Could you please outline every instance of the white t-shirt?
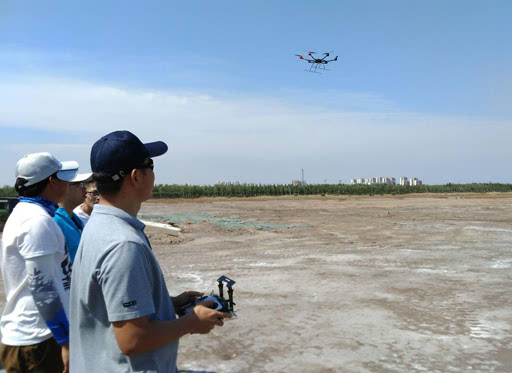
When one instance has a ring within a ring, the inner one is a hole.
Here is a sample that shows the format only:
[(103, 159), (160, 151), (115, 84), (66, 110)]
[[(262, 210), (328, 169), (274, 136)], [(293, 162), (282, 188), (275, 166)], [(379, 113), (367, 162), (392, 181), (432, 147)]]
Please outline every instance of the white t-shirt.
[(7, 220), (2, 236), (0, 264), (3, 277), (7, 302), (2, 315), (0, 323), (3, 344), (14, 346), (20, 346), (36, 344), (50, 338), (52, 334), (36, 307), (30, 290), (25, 260), (51, 254), (54, 261), (54, 271), (53, 275), (55, 288), (59, 294), (66, 314), (69, 315), (69, 304), (70, 274), (69, 259), (62, 231), (49, 214), (40, 206), (31, 203), (19, 202)]
[(77, 206), (73, 211), (81, 220), (85, 226), (88, 221), (90, 217), (90, 215), (89, 215), (81, 209), (82, 204), (81, 206)]

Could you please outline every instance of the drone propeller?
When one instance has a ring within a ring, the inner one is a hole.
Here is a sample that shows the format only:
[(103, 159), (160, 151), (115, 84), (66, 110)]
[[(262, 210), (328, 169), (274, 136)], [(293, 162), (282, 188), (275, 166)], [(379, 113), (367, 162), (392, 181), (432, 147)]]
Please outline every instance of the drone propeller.
[(297, 55), (300, 59), (304, 59), (305, 58), (301, 55), (295, 54), (296, 57)]
[(308, 54), (310, 56), (312, 56), (312, 54), (316, 54), (316, 52), (309, 51)]

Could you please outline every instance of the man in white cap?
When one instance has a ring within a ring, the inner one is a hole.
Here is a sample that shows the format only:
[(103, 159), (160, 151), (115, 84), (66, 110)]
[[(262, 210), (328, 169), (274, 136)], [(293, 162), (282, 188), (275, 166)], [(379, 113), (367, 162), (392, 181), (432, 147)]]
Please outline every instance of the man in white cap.
[(79, 244), (84, 224), (80, 218), (75, 214), (73, 209), (82, 203), (86, 197), (85, 190), (85, 182), (92, 180), (92, 173), (87, 173), (83, 174), (79, 174), (69, 183), (69, 187), (67, 192), (59, 203), (59, 207), (55, 213), (54, 219), (61, 229), (64, 235), (71, 262), (73, 263)]
[(2, 342), (0, 357), (7, 372), (67, 372), (69, 361), (69, 325), (67, 316), (69, 307), (69, 295), (71, 275), (71, 264), (62, 231), (52, 218), (57, 208), (57, 203), (67, 192), (69, 182), (77, 175), (78, 163), (73, 161), (61, 163), (49, 153), (33, 153), (25, 156), (17, 162), (15, 174), (16, 178), (15, 188), (20, 197), (20, 201), (7, 220), (2, 236), (0, 265), (3, 277), (7, 302), (0, 323)]

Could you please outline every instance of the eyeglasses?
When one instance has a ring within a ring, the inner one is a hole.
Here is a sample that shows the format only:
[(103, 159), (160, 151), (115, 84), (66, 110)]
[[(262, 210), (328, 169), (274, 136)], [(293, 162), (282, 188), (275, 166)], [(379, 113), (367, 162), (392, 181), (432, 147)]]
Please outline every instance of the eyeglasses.
[(86, 191), (85, 194), (91, 194), (91, 196), (95, 197), (99, 195), (99, 192), (96, 190), (92, 191)]

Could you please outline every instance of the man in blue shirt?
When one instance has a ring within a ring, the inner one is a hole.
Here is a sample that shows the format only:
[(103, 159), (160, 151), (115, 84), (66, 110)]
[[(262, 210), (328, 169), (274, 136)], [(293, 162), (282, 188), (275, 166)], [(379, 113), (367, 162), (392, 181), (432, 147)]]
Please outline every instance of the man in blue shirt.
[(91, 151), (91, 166), (100, 196), (100, 202), (95, 206), (90, 218), (84, 229), (72, 272), (70, 310), (70, 335), (71, 343), (70, 371), (74, 373), (99, 372), (134, 372), (175, 373), (179, 338), (190, 333), (208, 333), (216, 326), (223, 326), (223, 318), (230, 318), (231, 314), (221, 312), (208, 308), (211, 302), (196, 306), (192, 311), (177, 319), (174, 311), (202, 294), (197, 292), (186, 292), (170, 298), (161, 268), (153, 253), (148, 239), (143, 230), (145, 225), (136, 218), (142, 203), (151, 197), (155, 178), (152, 158), (162, 155), (167, 151), (167, 145), (161, 141), (144, 144), (134, 135), (127, 131), (116, 131), (103, 137), (94, 144)]
[(84, 225), (80, 218), (73, 212), (73, 209), (84, 201), (85, 197), (85, 182), (92, 180), (92, 173), (87, 173), (85, 174), (79, 174), (69, 183), (69, 187), (67, 193), (59, 203), (59, 207), (56, 211), (53, 219), (60, 227), (64, 235), (68, 252), (70, 257), (71, 263), (73, 263), (78, 247)]

